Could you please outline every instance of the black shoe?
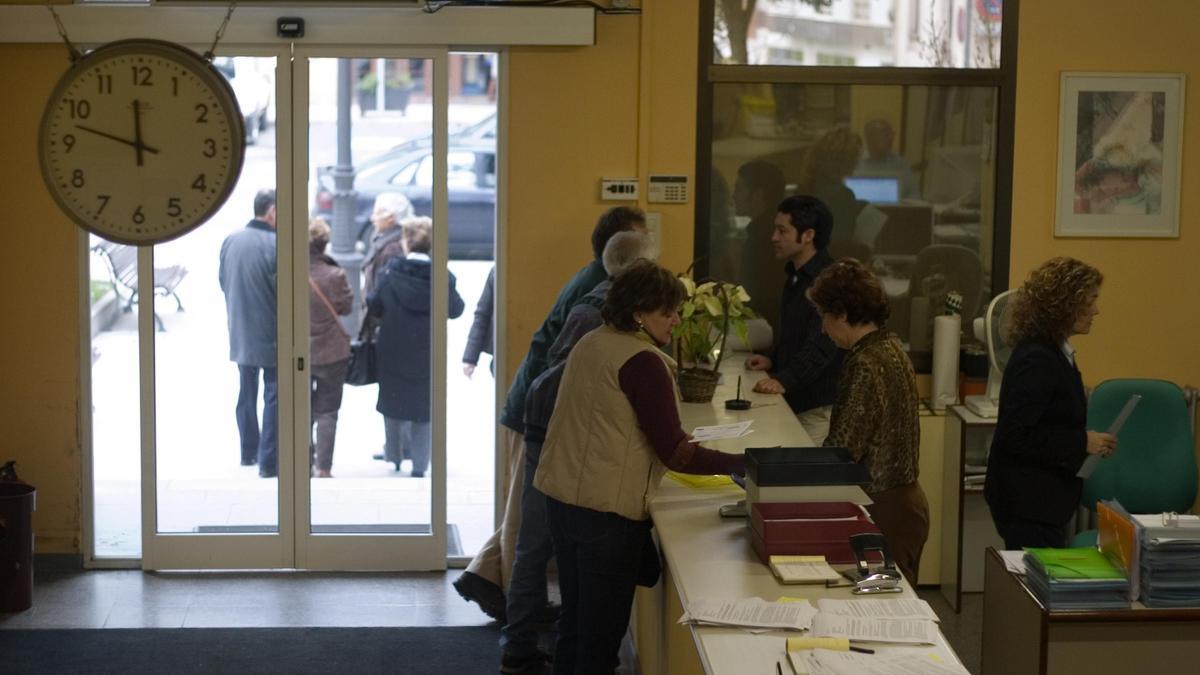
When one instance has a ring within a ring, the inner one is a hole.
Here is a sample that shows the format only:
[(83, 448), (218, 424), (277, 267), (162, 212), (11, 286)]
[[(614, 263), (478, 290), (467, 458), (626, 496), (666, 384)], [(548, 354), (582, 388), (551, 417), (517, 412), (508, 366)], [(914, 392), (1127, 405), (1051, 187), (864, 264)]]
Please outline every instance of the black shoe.
[(273, 472), (268, 472), (260, 471), (259, 474), (260, 478), (277, 478), (277, 472), (271, 471)]
[(257, 464), (257, 459), (250, 459), (248, 460), (244, 459), (240, 461), (242, 466), (253, 466)]
[(477, 603), (486, 615), (502, 624), (506, 622), (506, 602), (503, 592), (499, 586), (471, 572), (465, 572), (453, 582), (454, 589), (467, 601)]
[[(411, 477), (416, 478), (422, 478), (426, 475), (423, 471), (413, 470), (411, 473)], [(396, 469), (399, 470), (399, 468)]]
[(372, 455), (372, 459), (382, 461), (386, 461), (386, 457), (384, 453), (380, 453)]
[(544, 668), (552, 661), (552, 657), (544, 652), (538, 651), (533, 654), (520, 656), (503, 653), (499, 672), (509, 675), (531, 675), (543, 672)]

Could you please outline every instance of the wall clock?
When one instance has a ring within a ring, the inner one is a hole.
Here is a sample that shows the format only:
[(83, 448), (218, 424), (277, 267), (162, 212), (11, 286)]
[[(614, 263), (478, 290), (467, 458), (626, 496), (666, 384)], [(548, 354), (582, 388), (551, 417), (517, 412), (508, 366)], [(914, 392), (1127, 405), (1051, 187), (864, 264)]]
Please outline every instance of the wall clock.
[(42, 174), (52, 197), (72, 220), (87, 230), (112, 241), (136, 245), (152, 245), (181, 236), (206, 221), (223, 205), (238, 181), (244, 154), (243, 118), (229, 83), (205, 58), (181, 46), (162, 41), (140, 39), (111, 42), (79, 58), (57, 83), (43, 113), (38, 140)]

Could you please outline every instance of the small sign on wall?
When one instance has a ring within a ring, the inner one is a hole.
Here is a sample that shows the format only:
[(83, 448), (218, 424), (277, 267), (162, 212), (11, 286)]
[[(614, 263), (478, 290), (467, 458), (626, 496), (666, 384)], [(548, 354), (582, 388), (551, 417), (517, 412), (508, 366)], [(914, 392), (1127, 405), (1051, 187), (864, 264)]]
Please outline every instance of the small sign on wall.
[(687, 175), (650, 175), (648, 183), (648, 203), (686, 204), (689, 200), (689, 180)]

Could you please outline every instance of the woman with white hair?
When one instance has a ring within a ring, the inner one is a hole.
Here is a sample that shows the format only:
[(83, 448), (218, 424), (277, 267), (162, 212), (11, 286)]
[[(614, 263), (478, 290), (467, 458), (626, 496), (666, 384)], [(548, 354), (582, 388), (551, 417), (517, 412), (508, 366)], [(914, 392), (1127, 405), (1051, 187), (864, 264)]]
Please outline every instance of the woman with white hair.
[(384, 192), (377, 196), (370, 219), (374, 229), (370, 247), (364, 257), (362, 269), (364, 274), (363, 298), (374, 292), (377, 273), (381, 272), (392, 258), (404, 255), (402, 246), (400, 224), (404, 219), (412, 217), (414, 213), (411, 203), (406, 196), (398, 192)]

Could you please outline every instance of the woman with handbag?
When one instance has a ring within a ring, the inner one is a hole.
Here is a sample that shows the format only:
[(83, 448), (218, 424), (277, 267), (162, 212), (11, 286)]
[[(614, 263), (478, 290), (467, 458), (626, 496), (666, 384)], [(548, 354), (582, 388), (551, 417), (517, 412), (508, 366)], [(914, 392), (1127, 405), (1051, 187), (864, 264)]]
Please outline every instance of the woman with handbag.
[(330, 227), (322, 218), (312, 220), (309, 229), (310, 252), (309, 265), (310, 305), (310, 350), (311, 424), (315, 437), (312, 443), (314, 454), (313, 476), (324, 478), (330, 477), (337, 423), (350, 355), (350, 339), (342, 325), (339, 317), (348, 315), (353, 307), (353, 295), (344, 271), (335, 260), (324, 253), (330, 237)]
[[(368, 301), (368, 314), (381, 320), (376, 346), (377, 369), (379, 384), (377, 409), (385, 419), (385, 456), (399, 468), (402, 446), (412, 460), (411, 477), (422, 478), (428, 470), (431, 452), (431, 338), (432, 268), (430, 256), (432, 220), (426, 217), (415, 217), (404, 220), (401, 225), (404, 256), (394, 258), (389, 262)], [(457, 319), (464, 311), (464, 301), (455, 289), (456, 279), (449, 273), (448, 317)]]

